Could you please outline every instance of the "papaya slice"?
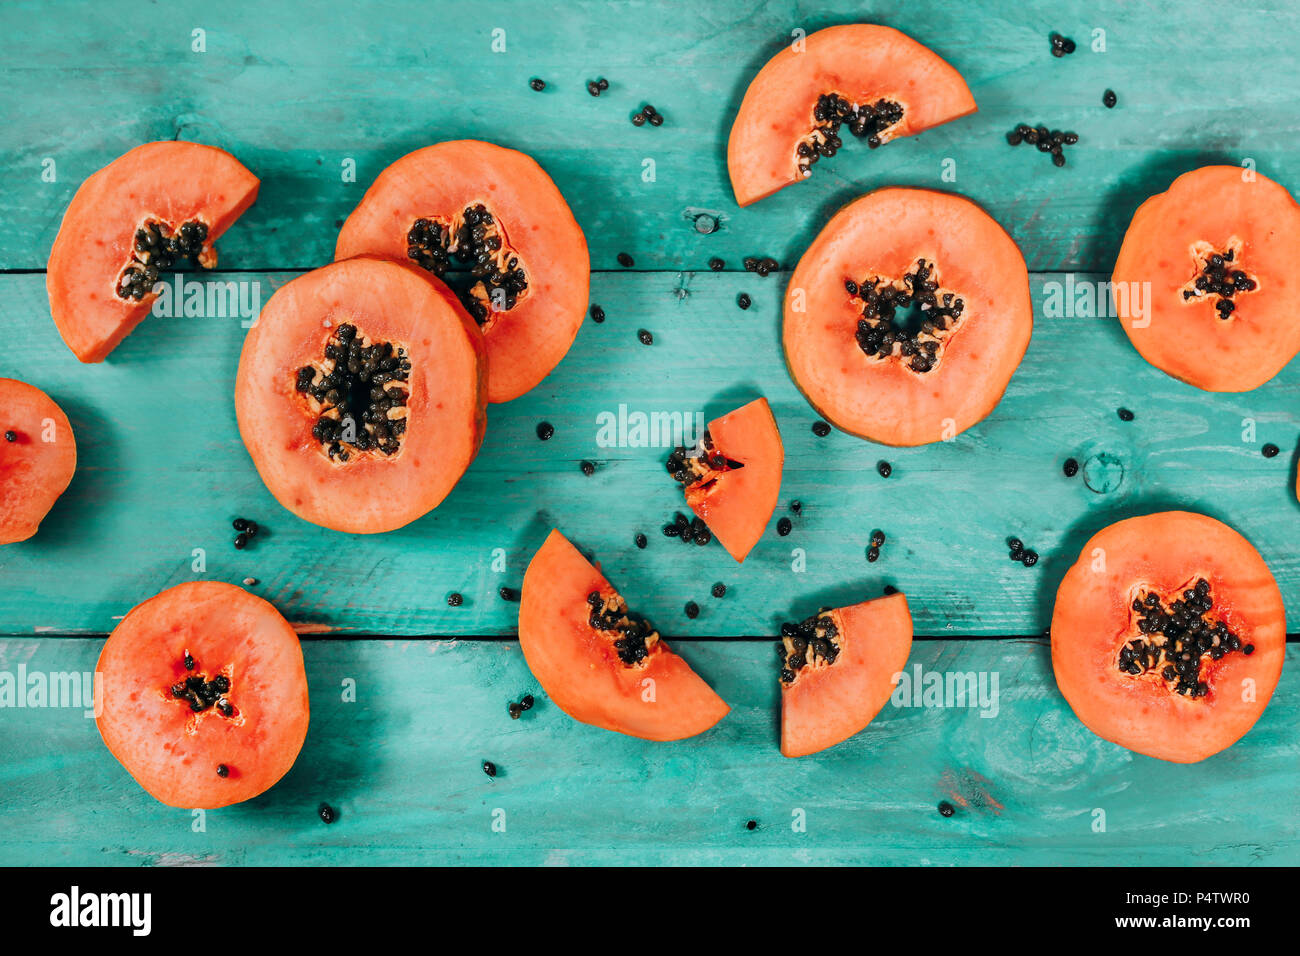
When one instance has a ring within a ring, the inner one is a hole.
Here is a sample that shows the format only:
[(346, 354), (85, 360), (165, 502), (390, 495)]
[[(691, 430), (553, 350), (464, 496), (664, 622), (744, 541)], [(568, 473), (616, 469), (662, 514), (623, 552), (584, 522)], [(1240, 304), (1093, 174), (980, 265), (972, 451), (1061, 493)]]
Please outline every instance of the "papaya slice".
[(1131, 518), (1108, 526), (1088, 541), (1058, 589), (1051, 627), (1052, 664), (1060, 690), (1078, 718), (1098, 736), (1138, 753), (1178, 763), (1198, 762), (1232, 745), (1252, 727), (1266, 706), (1280, 677), (1285, 650), (1285, 610), (1280, 592), (1263, 558), (1244, 537), (1223, 523), (1198, 513), (1171, 511)]
[(292, 767), (304, 743), (309, 721), (308, 689), (300, 642), (292, 627), (270, 603), (230, 584), (206, 581), (181, 584), (164, 591), (132, 609), (111, 633), (100, 655), (96, 676), (101, 697), (97, 726), (109, 750), (146, 791), (168, 806), (213, 809), (248, 800), (268, 790)]
[(728, 170), (738, 205), (746, 206), (811, 175), (813, 165), (820, 157), (836, 155), (847, 131), (873, 148), (975, 112), (978, 106), (961, 74), (933, 51), (893, 28), (870, 24), (852, 24), (822, 29), (783, 49), (765, 64), (747, 89), (728, 139)]
[(798, 624), (783, 624), (780, 644), (782, 705), (781, 726), (781, 752), (788, 757), (806, 756), (833, 747), (863, 730), (891, 698), (897, 674), (904, 670), (912, 644), (913, 626), (905, 595), (898, 593), (839, 609), (826, 609)]
[(784, 457), (783, 446), (775, 419), (765, 398), (760, 398), (710, 422), (696, 449), (679, 447), (670, 455), (667, 465), (669, 471), (683, 487), (686, 503), (735, 559), (741, 563), (761, 537), (778, 502)]
[(76, 469), (77, 458), (75, 437), (66, 414), (48, 395), (34, 386), (14, 379), (0, 378), (0, 481), (0, 545), (27, 540), (36, 533), (40, 524), (69, 485)]
[(603, 576), (558, 530), (553, 530), (528, 565), (522, 588), (519, 621), (519, 640), (529, 668), (554, 703), (575, 720), (631, 736), (658, 741), (670, 741), (694, 736), (709, 730), (729, 712), (729, 706), (667, 645), (648, 621), (630, 611), (625, 601)]
[(1284, 187), (1255, 171), (1232, 166), (1207, 166), (1179, 176), (1166, 192), (1151, 197), (1139, 207), (1126, 231), (1111, 279), (1116, 312), (1128, 337), (1146, 361), (1175, 378), (1204, 390), (1228, 392), (1249, 391), (1271, 380), (1300, 350), (1300, 313), (1295, 300), (1300, 294), (1300, 207)]
[(384, 169), (344, 224), (337, 240), (336, 260), (364, 254), (413, 263), (458, 288), (468, 311), (482, 328), (488, 351), (488, 402), (506, 402), (532, 389), (562, 360), (577, 335), (587, 309), (590, 265), (586, 240), (561, 193), (543, 169), (528, 155), (481, 141), (463, 140), (440, 143), (408, 154)]
[(48, 260), (47, 287), (52, 317), (66, 344), (82, 362), (100, 362), (148, 315), (154, 299), (153, 286), (162, 275), (188, 259), (204, 268), (216, 267), (215, 242), (256, 199), (260, 181), (230, 154), (216, 147), (166, 140), (137, 146), (88, 178), (76, 192), (64, 216)]
[(786, 360), (794, 381), (821, 416), (845, 431), (886, 445), (912, 446), (950, 438), (979, 422), (995, 408), (1029, 344), (1033, 320), (1027, 268), (1020, 250), (1001, 226), (970, 200), (952, 194), (905, 188), (885, 188), (860, 197), (836, 213), (804, 254), (791, 277), (784, 305), (783, 338)]
[(485, 430), (485, 369), (483, 337), (452, 291), (435, 278), (412, 267), (380, 259), (361, 257), (337, 262), (295, 278), (274, 293), (244, 341), (236, 379), (235, 404), (241, 436), (267, 489), (289, 510), (308, 521), (342, 532), (375, 533), (397, 529), (431, 511), (446, 497), (475, 457)]

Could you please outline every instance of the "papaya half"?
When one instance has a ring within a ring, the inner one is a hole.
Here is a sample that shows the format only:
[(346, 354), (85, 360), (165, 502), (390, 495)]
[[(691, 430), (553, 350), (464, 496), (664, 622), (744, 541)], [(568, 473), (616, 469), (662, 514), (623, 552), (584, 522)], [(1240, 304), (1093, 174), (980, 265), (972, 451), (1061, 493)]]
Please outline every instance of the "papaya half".
[(400, 528), (436, 507), (456, 484), (477, 453), (484, 434), (486, 370), (483, 337), (455, 295), (441, 281), (416, 268), (381, 259), (360, 257), (336, 262), (293, 279), (274, 293), (245, 339), (236, 376), (235, 405), (240, 434), (265, 485), (284, 507), (306, 520), (341, 532), (376, 533)]
[(1238, 392), (1251, 390), (1271, 380), (1300, 350), (1300, 312), (1293, 301), (1300, 292), (1300, 207), (1285, 188), (1252, 169), (1232, 166), (1207, 166), (1179, 176), (1167, 191), (1147, 199), (1137, 210), (1125, 234), (1112, 276), (1112, 294), (1121, 326), (1144, 359), (1173, 377), (1208, 391)]
[(49, 396), (34, 386), (14, 379), (0, 378), (0, 500), (0, 545), (27, 540), (36, 533), (41, 522), (70, 484), (76, 469), (77, 457), (75, 437), (66, 414)]
[(166, 590), (130, 610), (107, 639), (95, 670), (100, 694), (99, 730), (109, 750), (144, 789), (161, 802), (174, 807), (214, 809), (250, 799), (272, 787), (292, 767), (305, 740), (309, 719), (308, 689), (300, 643), (291, 625), (267, 601), (229, 584), (207, 581), (185, 583)]
[(747, 206), (791, 184), (808, 178), (817, 159), (837, 154), (846, 131), (874, 148), (894, 139), (909, 136), (976, 111), (976, 102), (960, 73), (931, 50), (895, 29), (873, 24), (831, 26), (794, 41), (766, 63), (748, 87), (730, 133), (727, 157), (729, 174), (738, 205)]
[(711, 728), (729, 712), (728, 705), (665, 643), (650, 623), (632, 611), (608, 581), (558, 530), (553, 530), (530, 562), (523, 582), (519, 618), (519, 640), (528, 666), (550, 698), (574, 720), (628, 735), (656, 741), (669, 741), (695, 736)]
[(163, 274), (188, 260), (204, 268), (214, 268), (218, 258), (213, 244), (256, 199), (260, 181), (230, 154), (214, 147), (174, 140), (139, 145), (89, 177), (74, 194), (51, 249), (46, 278), (51, 314), (64, 341), (82, 362), (100, 362), (148, 315), (154, 299), (153, 287)]
[(834, 215), (801, 258), (790, 279), (784, 301), (783, 344), (791, 377), (820, 415), (844, 431), (881, 443), (905, 447), (949, 439), (980, 421), (996, 406), (1030, 343), (1033, 319), (1027, 268), (1019, 248), (1001, 226), (970, 200), (952, 194), (908, 188), (883, 188), (851, 202)]
[(1058, 686), (1077, 717), (1098, 736), (1138, 753), (1183, 764), (1203, 760), (1234, 744), (1256, 723), (1279, 681), (1285, 650), (1285, 611), (1280, 591), (1262, 557), (1245, 538), (1222, 522), (1196, 513), (1169, 511), (1132, 518), (1110, 525), (1089, 540), (1059, 586), (1051, 626), (1052, 664)]
[(561, 193), (543, 169), (526, 154), (481, 141), (465, 140), (438, 143), (401, 157), (381, 173), (343, 225), (336, 244), (336, 260), (367, 254), (414, 264), (453, 285), (485, 337), (488, 357), (488, 402), (507, 402), (536, 386), (564, 358), (583, 321), (589, 294), (590, 264), (586, 240)]

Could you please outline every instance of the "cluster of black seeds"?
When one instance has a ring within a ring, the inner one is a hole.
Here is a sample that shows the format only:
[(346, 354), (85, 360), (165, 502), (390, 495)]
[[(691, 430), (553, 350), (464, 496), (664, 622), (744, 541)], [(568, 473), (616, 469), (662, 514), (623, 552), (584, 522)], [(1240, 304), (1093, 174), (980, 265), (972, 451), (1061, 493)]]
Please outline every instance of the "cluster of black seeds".
[(881, 135), (901, 121), (904, 114), (903, 106), (895, 102), (882, 99), (873, 104), (855, 104), (836, 93), (820, 94), (813, 110), (814, 129), (796, 148), (800, 174), (804, 177), (811, 175), (811, 165), (821, 158), (834, 156), (843, 143), (839, 134), (842, 126), (846, 126), (849, 132), (856, 137), (865, 139), (872, 150), (882, 144)]
[(760, 258), (756, 257), (745, 257), (743, 261), (744, 268), (748, 272), (753, 272), (761, 277), (765, 277), (774, 271), (779, 270), (780, 266), (777, 260), (767, 257)]
[(872, 532), (870, 539), (870, 543), (866, 551), (866, 558), (868, 562), (874, 563), (879, 559), (881, 546), (882, 548), (886, 539), (885, 533), (878, 529)]
[[(876, 277), (860, 282), (846, 280), (845, 287), (850, 296), (861, 300), (863, 318), (859, 320), (855, 338), (865, 355), (884, 358), (892, 355), (896, 344), (913, 371), (924, 373), (934, 368), (945, 336), (959, 323), (964, 309), (964, 301), (951, 292), (940, 293), (934, 264), (920, 258), (912, 271), (904, 275), (900, 283)], [(914, 332), (894, 325), (899, 310), (917, 305), (924, 315), (919, 327)]]
[(707, 546), (712, 540), (712, 533), (703, 520), (697, 516), (689, 520), (682, 512), (676, 512), (673, 521), (662, 526), (662, 533), (667, 537), (675, 537), (688, 544), (693, 542), (699, 546)]
[(1034, 550), (1025, 547), (1020, 538), (1010, 536), (1007, 540), (1010, 560), (1020, 563), (1027, 567), (1033, 567), (1039, 560), (1039, 554)]
[(353, 451), (378, 451), (388, 456), (398, 451), (407, 424), (403, 417), (391, 417), (390, 413), (404, 408), (407, 401), (406, 383), (412, 366), (406, 351), (387, 342), (367, 344), (354, 325), (340, 324), (324, 347), (324, 359), (320, 366), (306, 365), (297, 371), (296, 390), (311, 397), (323, 407), (311, 432), (332, 457), (346, 462)]
[(632, 124), (639, 127), (645, 125), (648, 121), (650, 125), (657, 127), (662, 125), (664, 120), (662, 115), (658, 113), (652, 105), (647, 104), (637, 113), (631, 117)]
[(1202, 270), (1192, 283), (1192, 288), (1183, 289), (1183, 300), (1207, 296), (1218, 296), (1214, 304), (1220, 319), (1227, 320), (1235, 310), (1233, 296), (1239, 292), (1248, 292), (1257, 289), (1257, 282), (1242, 270), (1232, 268), (1235, 255), (1231, 248), (1222, 253), (1215, 252), (1206, 258)]
[[(210, 680), (200, 673), (191, 675), (171, 686), (170, 691), (173, 698), (186, 701), (193, 712), (197, 713), (215, 707), (220, 714), (227, 717), (234, 716), (234, 709), (226, 697), (230, 690), (230, 680), (225, 675), (219, 674)], [(194, 658), (187, 653), (184, 659), (185, 670), (194, 671), (196, 664)]]
[[(233, 542), (236, 549), (244, 550), (261, 529), (256, 521), (237, 516), (232, 522), (233, 529), (237, 532)], [(247, 579), (256, 584), (256, 579)]]
[(1138, 630), (1147, 637), (1130, 640), (1120, 650), (1118, 666), (1122, 672), (1135, 676), (1157, 669), (1175, 692), (1195, 698), (1207, 696), (1208, 686), (1201, 678), (1201, 664), (1206, 657), (1216, 661), (1237, 650), (1249, 656), (1254, 650), (1254, 644), (1245, 644), (1221, 621), (1211, 621), (1208, 616), (1214, 606), (1209, 582), (1202, 578), (1166, 607), (1157, 593), (1148, 592), (1133, 601), (1132, 608), (1139, 615)]
[(829, 612), (824, 610), (800, 623), (786, 623), (781, 626), (782, 640), (777, 646), (781, 661), (781, 680), (786, 683), (793, 682), (798, 671), (811, 662), (822, 660), (833, 665), (841, 649), (837, 642), (838, 630)]
[(511, 719), (519, 719), (524, 711), (530, 710), (534, 705), (535, 701), (531, 694), (526, 694), (517, 702), (513, 701), (508, 704), (508, 712)]
[(710, 433), (706, 430), (701, 444), (698, 450), (689, 449), (685, 446), (678, 446), (670, 455), (666, 464), (667, 470), (677, 482), (687, 486), (692, 485), (704, 477), (708, 469), (719, 471), (742, 468), (744, 464), (733, 460), (718, 452), (712, 441)]
[(1051, 46), (1051, 52), (1053, 56), (1059, 58), (1072, 53), (1076, 51), (1076, 43), (1071, 39), (1054, 32), (1050, 34), (1049, 39)]
[(181, 259), (198, 260), (208, 235), (208, 225), (198, 220), (186, 221), (173, 233), (165, 223), (149, 220), (135, 234), (132, 259), (126, 266), (118, 281), (117, 296), (124, 300), (133, 299), (138, 301), (151, 291), (162, 271), (173, 268)]
[(1045, 126), (1032, 127), (1026, 124), (1020, 124), (1012, 131), (1006, 134), (1007, 142), (1014, 147), (1023, 142), (1037, 147), (1038, 151), (1051, 154), (1054, 165), (1062, 168), (1066, 163), (1063, 147), (1078, 144), (1079, 138), (1075, 132), (1056, 130), (1050, 130)]
[(421, 267), (444, 279), (454, 258), (459, 265), (468, 266), (472, 284), (459, 294), (468, 312), (481, 325), (487, 321), (490, 311), (506, 311), (514, 307), (528, 286), (527, 276), (516, 255), (505, 245), (494, 217), (482, 203), (464, 208), (458, 228), (430, 218), (416, 219), (408, 233), (408, 257)]
[(603, 77), (587, 82), (587, 90), (592, 97), (599, 97), (601, 93), (607, 90), (609, 86), (608, 81)]
[(630, 613), (622, 597), (614, 593), (607, 600), (596, 590), (588, 595), (588, 604), (590, 608), (589, 625), (597, 630), (618, 632), (620, 636), (614, 642), (619, 658), (625, 665), (632, 666), (646, 659), (654, 645), (659, 639), (658, 633), (648, 621), (638, 615)]

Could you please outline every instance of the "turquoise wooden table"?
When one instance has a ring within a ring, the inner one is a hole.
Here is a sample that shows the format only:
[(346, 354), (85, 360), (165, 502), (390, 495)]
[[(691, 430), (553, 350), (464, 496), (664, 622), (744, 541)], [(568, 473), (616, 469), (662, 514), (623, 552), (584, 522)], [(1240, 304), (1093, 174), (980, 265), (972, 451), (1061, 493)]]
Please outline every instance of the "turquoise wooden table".
[[(1117, 518), (1175, 506), (1205, 512), (1238, 527), (1267, 558), (1300, 631), (1300, 508), (1292, 492), (1300, 417), (1300, 366), (1249, 395), (1212, 395), (1181, 385), (1143, 363), (1113, 320), (1056, 317), (1043, 304), (1066, 282), (1104, 278), (1133, 209), (1180, 173), (1208, 162), (1250, 162), (1294, 191), (1300, 187), (1300, 15), (1288, 1), (1240, 5), (1225, 30), (1219, 6), (948, 2), (697, 4), (392, 2), (312, 11), (278, 0), (244, 7), (175, 0), (136, 15), (125, 3), (7, 3), (0, 8), (6, 114), (0, 145), (6, 175), (0, 205), (0, 373), (40, 385), (67, 409), (79, 440), (79, 472), (36, 538), (0, 550), (0, 674), (91, 672), (105, 634), (131, 606), (167, 586), (200, 577), (243, 583), (275, 603), (303, 634), (314, 714), (305, 750), (286, 780), (258, 800), (199, 818), (154, 803), (110, 756), (81, 706), (0, 708), (0, 864), (547, 863), (1300, 864), (1300, 646), (1291, 643), (1279, 691), (1255, 728), (1235, 747), (1197, 766), (1166, 765), (1100, 741), (1076, 720), (1055, 688), (1045, 634), (1057, 583), (1089, 535)], [(263, 179), (259, 200), (220, 243), (221, 269), (267, 296), (296, 273), (330, 261), (338, 226), (382, 167), (417, 146), (461, 137), (484, 138), (534, 154), (569, 199), (593, 254), (592, 297), (609, 319), (585, 325), (565, 362), (530, 395), (490, 410), (487, 438), (472, 469), (440, 509), (397, 533), (345, 536), (298, 521), (266, 493), (237, 435), (231, 389), (244, 327), (239, 318), (150, 319), (101, 366), (80, 366), (50, 321), (42, 271), (63, 210), (83, 178), (136, 143), (173, 137), (226, 147)], [(885, 183), (955, 189), (982, 203), (1019, 241), (1032, 271), (1036, 329), (1025, 360), (993, 415), (952, 442), (902, 451), (811, 429), (815, 416), (788, 379), (779, 348), (780, 297), (789, 268), (839, 204)], [(819, 164), (811, 181), (741, 211), (725, 172), (725, 136), (747, 82), (792, 31), (859, 20), (889, 23), (934, 48), (966, 76), (980, 113), (874, 152), (855, 146)], [(653, 745), (572, 722), (539, 692), (514, 641), (517, 605), (500, 599), (552, 526), (597, 554), (610, 578), (734, 708), (701, 739)], [(908, 671), (977, 675), (992, 695), (986, 707), (888, 707), (864, 734), (818, 756), (790, 762), (777, 752), (779, 691), (771, 638), (781, 621), (877, 594), (889, 583), (908, 593), (918, 633)], [(770, 530), (742, 567), (716, 546), (686, 549), (657, 530), (682, 504), (658, 448), (609, 447), (599, 438), (602, 415), (658, 411), (718, 414), (762, 393), (771, 401), (787, 447), (781, 511), (794, 521), (788, 538)], [(1064, 170), (1002, 138), (1017, 122), (1041, 122), (1079, 132)], [(252, 516), (267, 529), (246, 552), (231, 547), (231, 518)], [(1043, 556), (1033, 569), (1008, 561), (1003, 540), (1014, 533)], [(740, 266), (748, 255), (776, 257), (783, 271), (761, 279)], [(662, 128), (633, 127), (628, 116), (649, 101), (667, 118)], [(1077, 39), (1078, 53), (1054, 59), (1046, 38), (1054, 29)], [(512, 721), (506, 703), (531, 691), (538, 706)], [(889, 535), (879, 563), (863, 555), (874, 528)], [(598, 75), (611, 83), (599, 99), (584, 89)], [(322, 801), (339, 810), (329, 827), (315, 814)], [(1084, 463), (1080, 477), (1061, 474), (1066, 457)], [(540, 420), (556, 426), (551, 442), (535, 438)]]

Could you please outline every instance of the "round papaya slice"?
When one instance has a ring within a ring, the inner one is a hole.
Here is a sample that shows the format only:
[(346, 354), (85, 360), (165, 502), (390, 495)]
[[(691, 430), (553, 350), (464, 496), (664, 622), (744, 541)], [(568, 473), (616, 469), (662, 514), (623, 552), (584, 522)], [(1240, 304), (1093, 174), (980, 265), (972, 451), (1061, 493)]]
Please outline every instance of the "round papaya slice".
[(49, 396), (34, 386), (14, 379), (0, 378), (0, 486), (0, 545), (27, 540), (37, 532), (39, 525), (71, 482), (77, 461), (75, 437), (66, 414)]
[(519, 640), (530, 670), (556, 705), (576, 720), (627, 735), (657, 741), (670, 741), (698, 735), (711, 728), (727, 714), (730, 708), (677, 654), (673, 653), (648, 621), (633, 612), (609, 582), (558, 530), (553, 530), (530, 562), (523, 581), (519, 620)]
[(586, 241), (565, 200), (546, 172), (528, 155), (478, 140), (443, 142), (406, 155), (385, 169), (344, 224), (337, 240), (336, 259), (369, 254), (414, 264), (458, 288), (464, 305), (483, 331), (488, 351), (488, 402), (499, 403), (518, 397), (538, 384), (563, 358), (576, 337), (587, 307), (590, 265)]
[(800, 623), (784, 623), (778, 651), (781, 661), (782, 714), (781, 719), (781, 752), (788, 757), (804, 756), (833, 747), (864, 729), (886, 704), (893, 693), (896, 677), (906, 666), (912, 642), (913, 624), (904, 594), (895, 594), (843, 608), (824, 610)]
[(64, 216), (48, 261), (47, 286), (52, 316), (63, 339), (82, 362), (100, 362), (148, 315), (154, 299), (153, 287), (163, 274), (188, 260), (209, 269), (217, 265), (214, 243), (255, 200), (260, 181), (230, 154), (215, 147), (176, 141), (148, 143), (134, 148), (88, 178), (76, 192)]
[(789, 46), (768, 61), (748, 87), (731, 130), (728, 147), (728, 170), (738, 204), (744, 207), (809, 176), (818, 158), (836, 155), (847, 131), (873, 149), (893, 139), (908, 136), (977, 111), (975, 100), (960, 73), (931, 50), (893, 28), (871, 24), (853, 24), (822, 29)]
[(102, 697), (97, 727), (110, 751), (145, 790), (168, 806), (216, 809), (256, 797), (277, 783), (292, 766), (304, 743), (309, 721), (308, 689), (300, 643), (295, 631), (271, 604), (234, 586), (217, 582), (191, 582), (167, 589), (131, 610), (108, 637), (96, 669)]
[(1281, 594), (1265, 562), (1247, 540), (1227, 525), (1202, 514), (1166, 511), (1112, 523), (1088, 541), (1058, 590), (1051, 627), (1052, 664), (1060, 690), (1079, 719), (1099, 736), (1140, 754), (1180, 763), (1198, 762), (1230, 746), (1246, 733), (1262, 713), (1278, 683), (1285, 651), (1285, 612)]
[(1130, 340), (1148, 362), (1177, 379), (1209, 391), (1239, 392), (1253, 389), (1272, 379), (1300, 350), (1300, 314), (1295, 301), (1300, 294), (1300, 207), (1285, 188), (1255, 171), (1232, 166), (1208, 166), (1179, 176), (1166, 192), (1151, 197), (1139, 207), (1126, 231), (1112, 276), (1112, 294), (1119, 319)]
[(904, 188), (884, 188), (852, 201), (831, 219), (798, 263), (785, 294), (783, 340), (787, 363), (795, 383), (821, 415), (844, 431), (888, 445), (919, 445), (953, 437), (983, 419), (995, 407), (1030, 343), (1033, 319), (1027, 268), (1020, 250), (1001, 226), (970, 200), (951, 194)]
[(275, 292), (244, 341), (236, 379), (235, 402), (240, 433), (262, 479), (281, 504), (307, 521), (343, 532), (374, 533), (400, 528), (438, 506), (474, 459), (485, 432), (485, 373), (483, 337), (454, 294), (442, 282), (412, 267), (380, 259), (361, 257), (337, 262), (297, 277)]
[(784, 457), (783, 447), (775, 419), (765, 398), (760, 398), (710, 422), (697, 448), (678, 447), (670, 456), (666, 467), (683, 487), (687, 504), (735, 559), (741, 563), (761, 537), (774, 511), (779, 495)]

